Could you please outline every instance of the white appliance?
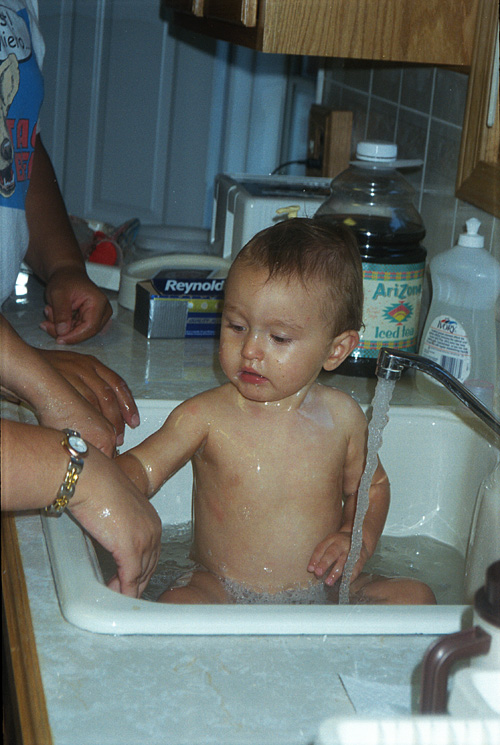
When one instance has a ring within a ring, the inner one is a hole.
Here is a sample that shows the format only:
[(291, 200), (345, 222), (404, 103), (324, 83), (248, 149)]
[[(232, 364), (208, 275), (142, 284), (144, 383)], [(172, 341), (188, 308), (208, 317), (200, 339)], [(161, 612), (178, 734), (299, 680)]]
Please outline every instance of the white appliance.
[(278, 221), (293, 217), (312, 217), (320, 205), (330, 195), (331, 178), (326, 178), (287, 176), (269, 176), (242, 174), (220, 174), (215, 178), (213, 215), (211, 233), (211, 253), (233, 260), (241, 249), (256, 233)]

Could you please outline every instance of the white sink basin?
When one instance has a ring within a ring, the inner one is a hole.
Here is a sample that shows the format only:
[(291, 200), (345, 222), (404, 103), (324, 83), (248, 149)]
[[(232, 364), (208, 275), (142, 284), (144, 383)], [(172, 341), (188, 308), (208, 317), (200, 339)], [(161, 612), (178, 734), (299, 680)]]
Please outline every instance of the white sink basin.
[[(45, 534), (62, 613), (68, 621), (79, 627), (99, 633), (125, 634), (441, 634), (459, 630), (468, 607), (460, 600), (455, 604), (432, 606), (391, 606), (244, 605), (200, 606), (164, 605), (145, 600), (136, 600), (114, 593), (105, 586), (94, 549), (77, 524), (67, 514), (58, 519), (42, 517)], [(392, 500), (384, 535), (397, 537), (426, 536), (443, 543), (465, 556), (479, 487), (483, 479), (492, 469), (498, 453), (489, 441), (484, 428), (469, 412), (439, 408), (392, 406), (380, 456), (391, 480)], [(164, 525), (186, 523), (191, 515), (191, 468), (188, 464), (169, 481), (153, 500)], [(178, 401), (138, 401), (142, 424), (136, 431), (127, 430), (125, 448), (130, 447), (158, 428)]]

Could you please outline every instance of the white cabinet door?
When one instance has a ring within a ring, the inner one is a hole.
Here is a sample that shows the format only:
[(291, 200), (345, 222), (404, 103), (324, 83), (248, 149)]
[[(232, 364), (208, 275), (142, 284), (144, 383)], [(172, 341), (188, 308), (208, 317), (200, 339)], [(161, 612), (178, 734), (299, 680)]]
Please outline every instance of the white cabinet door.
[(42, 114), (42, 136), (53, 159), (69, 211), (87, 218), (102, 219), (115, 224), (136, 216), (145, 224), (209, 227), (214, 176), (222, 170), (268, 173), (280, 163), (288, 81), (286, 57), (278, 55), (266, 55), (177, 29), (159, 18), (159, 0), (94, 0), (44, 0), (39, 4), (42, 29), (46, 43), (45, 73), (46, 97)]

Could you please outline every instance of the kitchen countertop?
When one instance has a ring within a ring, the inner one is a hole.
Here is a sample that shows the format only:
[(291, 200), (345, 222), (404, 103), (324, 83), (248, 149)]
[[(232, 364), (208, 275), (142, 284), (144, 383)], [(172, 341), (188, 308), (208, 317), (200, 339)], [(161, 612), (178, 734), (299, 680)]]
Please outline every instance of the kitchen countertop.
[[(109, 291), (108, 295), (113, 308), (113, 319), (108, 328), (97, 336), (77, 345), (60, 347), (44, 332), (37, 327), (43, 320), (43, 287), (34, 277), (29, 278), (27, 296), (12, 297), (5, 302), (1, 310), (22, 338), (35, 347), (60, 350), (65, 348), (95, 356), (122, 376), (127, 382), (136, 398), (181, 400), (201, 391), (218, 385), (225, 380), (218, 362), (217, 340), (208, 338), (188, 339), (148, 339), (133, 328), (133, 312), (118, 305), (117, 293)], [(348, 392), (361, 404), (368, 404), (372, 401), (376, 380), (322, 372), (319, 379), (322, 383), (334, 385)], [(392, 404), (429, 405), (434, 402), (415, 389), (413, 371), (407, 371), (395, 387)], [(444, 391), (450, 404), (456, 403), (451, 395)]]
[[(345, 681), (358, 714), (399, 714), (418, 711), (419, 664), (434, 636), (307, 636), (267, 636), (213, 637), (175, 636), (111, 636), (89, 633), (67, 623), (60, 612), (38, 513), (18, 515), (15, 520), (49, 725), (54, 745), (168, 745), (230, 745), (282, 743), (288, 745), (311, 743), (321, 721), (327, 717), (353, 715), (355, 711), (344, 690)], [(136, 398), (181, 399), (220, 383), (223, 379), (217, 362), (216, 341), (208, 339), (148, 341), (133, 329), (132, 313), (117, 306), (117, 294), (110, 293), (115, 315), (109, 328), (96, 338), (77, 346), (76, 350), (96, 356), (126, 379)], [(37, 327), (42, 318), (42, 286), (30, 278), (28, 296), (8, 300), (2, 311), (20, 334), (35, 347), (56, 348), (51, 339)], [(362, 404), (371, 402), (375, 382), (331, 375), (322, 380), (347, 390)], [(393, 402), (400, 404), (430, 403), (416, 392), (410, 374), (397, 385)]]

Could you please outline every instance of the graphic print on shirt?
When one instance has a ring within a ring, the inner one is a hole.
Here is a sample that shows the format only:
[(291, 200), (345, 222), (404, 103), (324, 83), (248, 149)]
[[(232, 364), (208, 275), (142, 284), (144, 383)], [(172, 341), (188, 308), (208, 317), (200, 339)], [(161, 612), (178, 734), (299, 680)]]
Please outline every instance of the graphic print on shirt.
[(23, 8), (17, 13), (0, 1), (0, 205), (24, 210), (25, 199), (31, 173), (32, 161), (35, 143), (38, 114), (43, 94), (43, 85), (41, 73), (33, 51), (27, 12)]

